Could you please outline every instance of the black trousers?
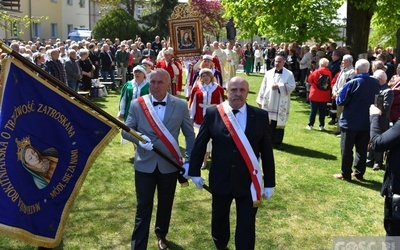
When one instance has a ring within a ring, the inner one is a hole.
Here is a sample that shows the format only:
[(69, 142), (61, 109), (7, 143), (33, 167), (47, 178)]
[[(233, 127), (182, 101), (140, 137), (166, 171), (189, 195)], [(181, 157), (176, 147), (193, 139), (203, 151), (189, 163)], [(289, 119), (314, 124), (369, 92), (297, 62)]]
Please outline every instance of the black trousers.
[[(341, 149), (342, 159), (341, 166), (342, 174), (345, 178), (350, 179), (352, 171), (353, 163), (353, 159), (354, 161), (355, 175), (359, 177), (363, 176), (366, 170), (366, 161), (367, 151), (369, 140), (369, 131), (352, 131), (341, 129)], [(353, 157), (353, 149), (354, 145), (356, 150), (355, 159)]]
[(241, 197), (235, 197), (231, 194), (227, 195), (222, 195), (212, 194), (212, 235), (215, 245), (218, 250), (226, 248), (230, 238), (230, 209), (233, 199), (235, 199), (236, 205), (236, 219), (235, 242), (235, 250), (251, 250), (255, 248), (255, 225), (257, 209), (253, 207), (253, 202), (249, 191), (249, 195)]
[(392, 198), (385, 197), (384, 208), (384, 226), (386, 233), (387, 236), (400, 236), (400, 220), (394, 219), (392, 216)]
[(300, 82), (302, 86), (306, 86), (305, 85), (307, 78), (307, 77), (309, 70), (308, 68), (304, 68), (306, 69), (301, 69), (300, 72)]
[(150, 225), (153, 207), (153, 201), (156, 188), (157, 188), (157, 210), (155, 226), (155, 233), (158, 238), (165, 238), (168, 232), (169, 228), (173, 203), (176, 187), (178, 172), (166, 174), (162, 174), (157, 167), (153, 173), (146, 173), (135, 171), (135, 183), (137, 202), (137, 207), (135, 219), (135, 225), (132, 236), (131, 248), (137, 250), (146, 250), (148, 241)]
[(273, 120), (271, 120), (269, 125), (271, 132), (271, 140), (273, 144), (279, 144), (283, 142), (284, 133), (284, 129), (280, 128), (277, 128), (277, 121)]

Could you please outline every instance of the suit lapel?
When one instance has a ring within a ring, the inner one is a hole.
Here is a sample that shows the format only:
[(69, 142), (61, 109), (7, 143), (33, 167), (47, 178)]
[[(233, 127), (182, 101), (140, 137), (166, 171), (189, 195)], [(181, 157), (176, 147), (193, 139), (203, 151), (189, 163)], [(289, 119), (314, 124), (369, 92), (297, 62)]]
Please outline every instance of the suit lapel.
[(246, 104), (247, 106), (247, 117), (245, 133), (246, 137), (250, 139), (253, 134), (255, 130), (256, 123), (255, 118), (255, 112), (253, 108)]
[(175, 102), (174, 98), (169, 94), (168, 95), (167, 104), (166, 106), (164, 118), (163, 123), (165, 126), (168, 122), (168, 121), (172, 115), (173, 112), (175, 108), (176, 103)]

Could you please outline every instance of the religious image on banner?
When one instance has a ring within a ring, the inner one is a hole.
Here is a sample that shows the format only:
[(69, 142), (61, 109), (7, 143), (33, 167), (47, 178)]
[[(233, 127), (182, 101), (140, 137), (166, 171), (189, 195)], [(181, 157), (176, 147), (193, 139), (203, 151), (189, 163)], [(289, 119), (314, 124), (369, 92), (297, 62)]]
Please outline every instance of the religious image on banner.
[(3, 92), (1, 96), (0, 125), (0, 234), (22, 240), (33, 245), (47, 247), (56, 247), (61, 241), (63, 232), (69, 213), (91, 165), (104, 148), (118, 132), (117, 127), (88, 107), (74, 99), (43, 79), (20, 62), (14, 59), (7, 59), (3, 84)]

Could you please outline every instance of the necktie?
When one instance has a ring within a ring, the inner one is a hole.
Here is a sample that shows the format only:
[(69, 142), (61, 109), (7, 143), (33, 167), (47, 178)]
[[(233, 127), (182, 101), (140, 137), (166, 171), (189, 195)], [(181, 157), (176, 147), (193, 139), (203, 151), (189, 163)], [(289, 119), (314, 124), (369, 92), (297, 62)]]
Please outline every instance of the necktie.
[(275, 70), (275, 73), (282, 74), (282, 69), (280, 70)]
[(236, 117), (236, 114), (240, 111), (238, 110), (232, 110), (233, 113)]
[(159, 101), (153, 101), (153, 106), (158, 106), (159, 105), (166, 106), (166, 102), (164, 101), (157, 102)]

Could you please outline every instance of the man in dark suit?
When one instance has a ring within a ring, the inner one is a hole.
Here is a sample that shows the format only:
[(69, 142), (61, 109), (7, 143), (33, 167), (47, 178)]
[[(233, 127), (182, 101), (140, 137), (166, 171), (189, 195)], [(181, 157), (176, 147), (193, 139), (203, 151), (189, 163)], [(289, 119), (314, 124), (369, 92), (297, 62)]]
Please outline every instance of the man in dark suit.
[(230, 18), (226, 25), (227, 40), (233, 45), (235, 41), (236, 35), (236, 30), (235, 25), (233, 21), (233, 18)]
[(151, 43), (148, 42), (145, 49), (143, 49), (142, 54), (142, 60), (146, 58), (151, 58), (152, 62), (154, 63), (156, 62), (156, 58), (157, 56), (155, 52), (151, 47)]
[(154, 194), (156, 189), (158, 196), (157, 213), (155, 225), (155, 232), (158, 238), (158, 249), (167, 249), (166, 240), (166, 236), (168, 232), (178, 173), (176, 168), (159, 155), (152, 151), (154, 145), (157, 149), (176, 161), (181, 161), (178, 138), (181, 129), (183, 133), (186, 141), (185, 157), (188, 162), (193, 145), (195, 137), (186, 102), (183, 101), (171, 95), (167, 92), (170, 87), (170, 77), (168, 72), (163, 69), (155, 69), (151, 75), (150, 84), (150, 94), (138, 98), (131, 102), (128, 116), (125, 124), (134, 130), (142, 134), (147, 143), (139, 142), (137, 138), (124, 131), (122, 133), (123, 138), (137, 144), (134, 161), (135, 175), (135, 184), (137, 200), (137, 206), (134, 229), (131, 243), (132, 249), (147, 249)]
[(385, 172), (381, 191), (381, 195), (385, 197), (384, 206), (384, 227), (386, 232), (386, 236), (400, 236), (400, 215), (398, 209), (399, 202), (400, 186), (400, 162), (400, 122), (396, 122), (390, 129), (385, 132), (381, 130), (381, 116), (383, 112), (379, 108), (374, 105), (371, 105), (369, 110), (370, 118), (370, 145), (373, 150), (381, 152), (388, 151)]
[(101, 71), (102, 81), (106, 82), (108, 77), (110, 74), (111, 82), (113, 82), (112, 88), (115, 89), (115, 83), (114, 85), (115, 79), (115, 65), (114, 60), (115, 62), (114, 54), (111, 53), (109, 45), (105, 43), (104, 45), (103, 43), (102, 49), (100, 53), (100, 57)]
[[(267, 111), (245, 104), (249, 89), (248, 81), (240, 77), (233, 77), (229, 82), (227, 88), (228, 102), (207, 108), (204, 120), (201, 126), (193, 148), (190, 163), (187, 173), (198, 188), (202, 187), (204, 181), (200, 173), (208, 141), (212, 138), (212, 161), (209, 174), (209, 182), (212, 193), (212, 236), (217, 249), (226, 249), (230, 236), (229, 213), (233, 198), (236, 202), (237, 224), (235, 236), (235, 245), (237, 250), (249, 250), (255, 248), (255, 223), (257, 207), (261, 202), (261, 197), (268, 199), (272, 196), (275, 184), (275, 166), (269, 127), (269, 120)], [(260, 168), (258, 160), (261, 156), (262, 170)]]

